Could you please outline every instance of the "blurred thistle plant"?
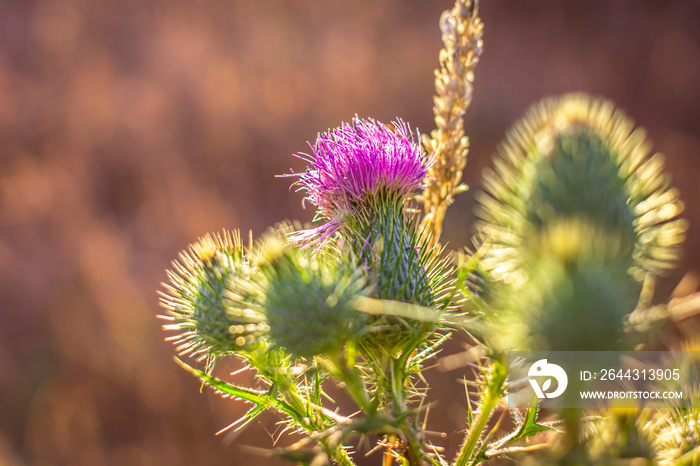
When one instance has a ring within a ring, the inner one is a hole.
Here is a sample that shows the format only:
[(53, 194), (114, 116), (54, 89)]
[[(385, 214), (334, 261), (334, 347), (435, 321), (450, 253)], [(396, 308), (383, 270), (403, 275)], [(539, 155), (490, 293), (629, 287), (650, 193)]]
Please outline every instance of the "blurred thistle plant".
[(585, 444), (591, 460), (597, 464), (609, 465), (619, 464), (619, 459), (635, 459), (643, 464), (653, 464), (655, 453), (653, 444), (654, 440), (648, 428), (650, 421), (651, 413), (647, 410), (643, 410), (635, 408), (613, 408), (601, 413), (605, 416), (595, 416), (589, 419), (583, 434)]
[(501, 348), (572, 350), (581, 349), (613, 349), (620, 340), (624, 320), (636, 307), (642, 282), (672, 267), (685, 233), (685, 222), (677, 217), (683, 209), (677, 191), (671, 188), (659, 154), (650, 156), (644, 133), (610, 103), (580, 94), (572, 94), (563, 97), (546, 99), (531, 109), (519, 124), (514, 126), (495, 161), (495, 169), (485, 172), (484, 181), (487, 192), (479, 197), (481, 222), (478, 226), (478, 240), (482, 245), (480, 264), (498, 284), (493, 295), (493, 343)]
[(682, 400), (668, 400), (666, 409), (612, 409), (607, 412), (605, 417), (599, 416), (589, 423), (584, 433), (585, 441), (593, 459), (602, 464), (615, 464), (614, 459), (625, 458), (644, 458), (648, 464), (656, 464), (664, 466), (694, 465), (700, 463), (700, 413), (697, 409), (700, 402), (700, 387), (697, 382), (700, 371), (699, 347), (697, 337), (667, 353), (671, 356), (662, 364), (666, 367), (677, 369), (680, 376), (678, 384), (671, 384), (667, 381), (661, 381), (658, 388), (673, 390), (681, 389), (685, 396)]
[[(501, 355), (514, 347), (520, 350), (593, 351), (624, 349), (628, 344), (623, 333), (626, 321), (638, 305), (644, 304), (642, 286), (652, 283), (654, 277), (673, 266), (686, 230), (685, 222), (678, 218), (683, 206), (664, 171), (661, 155), (650, 156), (644, 133), (610, 103), (580, 94), (572, 94), (557, 98), (549, 98), (534, 106), (510, 132), (494, 163), (495, 169), (484, 173), (485, 192), (479, 196), (481, 218), (475, 243), (480, 245), (473, 258), (466, 261), (460, 275), (466, 294), (477, 300), (475, 311), (484, 322), (480, 332), (490, 347)], [(580, 440), (580, 410), (562, 410), (566, 435), (561, 446), (560, 460), (575, 464), (589, 456)], [(483, 289), (487, 285), (488, 293), (474, 292)]]
[[(677, 369), (680, 376), (678, 385), (686, 396), (683, 400), (676, 400), (668, 403), (668, 409), (661, 410), (651, 413), (651, 421), (643, 425), (643, 431), (652, 441), (656, 463), (662, 466), (699, 464), (700, 459), (700, 396), (700, 341), (696, 335), (689, 340), (676, 345), (670, 352), (669, 360), (665, 361), (665, 365), (673, 369)], [(660, 383), (662, 388), (673, 389), (667, 381)]]
[(645, 424), (645, 431), (652, 439), (652, 444), (654, 448), (656, 462), (661, 466), (669, 466), (694, 465), (700, 463), (700, 415), (696, 400), (695, 404), (682, 407), (672, 407), (668, 413), (658, 412), (653, 422)]
[[(623, 325), (632, 312), (647, 306), (654, 277), (673, 266), (686, 230), (678, 193), (670, 187), (660, 155), (651, 156), (642, 131), (608, 102), (578, 94), (542, 100), (511, 130), (492, 169), (485, 173), (475, 250), (454, 267), (438, 246), (446, 209), (466, 186), (460, 183), (469, 150), (462, 119), (471, 100), (474, 69), (481, 54), (483, 29), (476, 0), (458, 0), (439, 20), (444, 44), (435, 73), (435, 131), (422, 136), (399, 118), (391, 125), (357, 117), (319, 135), (309, 154), (296, 154), (310, 165), (304, 172), (289, 174), (317, 210), (313, 227), (280, 224), (258, 241), (244, 248), (237, 231), (205, 236), (179, 255), (161, 297), (166, 325), (179, 354), (205, 363), (203, 371), (177, 360), (179, 364), (217, 392), (253, 405), (247, 413), (222, 431), (240, 429), (267, 409), (280, 413), (286, 431), (304, 434), (302, 441), (271, 451), (275, 456), (307, 465), (354, 465), (347, 443), (355, 437), (379, 436), (377, 448), (385, 448), (383, 464), (468, 466), (528, 452), (537, 464), (607, 461), (634, 454), (661, 463), (696, 464), (699, 439), (694, 406), (680, 406), (668, 417), (613, 413), (581, 427), (579, 411), (562, 412), (563, 421), (541, 422), (537, 406), (511, 412), (513, 429), (499, 436), (502, 418), (493, 422), (508, 388), (504, 353), (510, 349), (613, 349), (623, 344)], [(477, 388), (475, 408), (468, 392), (465, 440), (451, 463), (426, 438), (428, 384), (423, 375), (425, 362), (436, 355), (453, 330), (467, 330), (478, 347), (477, 377), (466, 384)], [(255, 386), (246, 388), (213, 376), (216, 361), (231, 354), (256, 373)], [(331, 380), (344, 389), (359, 410), (346, 417), (324, 389)], [(560, 424), (566, 428), (560, 442), (524, 443), (539, 433), (556, 431)], [(415, 199), (423, 204), (424, 216), (419, 220), (410, 198), (422, 189)]]

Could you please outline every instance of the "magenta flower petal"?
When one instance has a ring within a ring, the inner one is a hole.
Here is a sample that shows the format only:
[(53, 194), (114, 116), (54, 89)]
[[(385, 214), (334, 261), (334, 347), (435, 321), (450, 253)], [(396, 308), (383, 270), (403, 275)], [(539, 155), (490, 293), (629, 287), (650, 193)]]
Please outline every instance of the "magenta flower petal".
[(327, 219), (327, 223), (315, 229), (299, 233), (296, 239), (307, 240), (314, 237), (323, 242), (342, 226), (344, 219), (368, 207), (371, 200), (381, 195), (394, 199), (401, 199), (416, 189), (421, 188), (431, 162), (424, 154), (419, 142), (420, 138), (415, 139), (408, 125), (398, 118), (393, 124), (393, 129), (372, 119), (360, 119), (355, 117), (350, 124), (346, 123), (325, 133), (319, 134), (315, 145), (311, 145), (312, 154), (294, 154), (312, 164), (304, 173), (294, 175), (301, 190), (308, 191), (305, 199), (317, 206), (319, 217)]

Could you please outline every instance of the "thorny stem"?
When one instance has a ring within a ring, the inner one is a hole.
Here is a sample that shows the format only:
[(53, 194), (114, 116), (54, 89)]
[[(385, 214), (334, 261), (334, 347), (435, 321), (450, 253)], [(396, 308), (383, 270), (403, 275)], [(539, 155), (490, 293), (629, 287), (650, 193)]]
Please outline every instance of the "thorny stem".
[(406, 441), (406, 454), (405, 458), (410, 466), (421, 466), (424, 464), (423, 459), (424, 454), (423, 450), (424, 444), (414, 428), (408, 424), (408, 419), (404, 416), (407, 410), (406, 401), (406, 385), (409, 376), (406, 371), (410, 359), (417, 348), (424, 340), (425, 336), (425, 332), (420, 331), (408, 342), (399, 358), (391, 360), (391, 369), (389, 372), (391, 379), (392, 407), (395, 417), (402, 416), (402, 433)]
[(467, 466), (472, 458), (475, 450), (494, 409), (496, 407), (502, 396), (503, 385), (507, 376), (507, 367), (498, 360), (494, 360), (493, 365), (488, 372), (484, 381), (484, 391), (482, 395), (481, 405), (477, 414), (469, 428), (465, 441), (453, 466)]
[(340, 444), (333, 452), (332, 456), (336, 463), (340, 466), (355, 466), (355, 464), (350, 457), (345, 449)]
[(342, 351), (338, 351), (335, 355), (330, 355), (328, 359), (324, 358), (320, 358), (320, 362), (333, 374), (345, 383), (345, 389), (363, 412), (368, 414), (374, 411), (373, 404), (370, 399), (367, 391), (367, 387), (361, 377), (357, 374), (345, 355)]
[(439, 54), (440, 68), (435, 70), (435, 80), (436, 94), (434, 98), (434, 109), (436, 128), (430, 135), (423, 135), (423, 144), (429, 154), (434, 154), (434, 163), (429, 171), (425, 189), (418, 199), (423, 205), (425, 214), (422, 221), (422, 226), (429, 234), (433, 245), (439, 241), (446, 210), (453, 201), (455, 195), (466, 190), (467, 186), (461, 183), (462, 173), (465, 168), (469, 144), (463, 128), (463, 117), (471, 101), (474, 75), (474, 71), (482, 51), (483, 24), (478, 16), (478, 0), (456, 0), (455, 5), (452, 9), (443, 13), (440, 22), (444, 47)]

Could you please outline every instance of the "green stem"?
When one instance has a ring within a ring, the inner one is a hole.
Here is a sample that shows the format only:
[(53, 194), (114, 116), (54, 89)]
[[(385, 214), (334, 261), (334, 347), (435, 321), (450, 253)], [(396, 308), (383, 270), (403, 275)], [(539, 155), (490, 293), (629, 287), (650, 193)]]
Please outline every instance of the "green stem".
[(401, 356), (397, 359), (391, 359), (392, 366), (389, 373), (391, 378), (390, 385), (391, 386), (392, 406), (394, 413), (394, 417), (402, 417), (401, 429), (407, 443), (407, 454), (406, 458), (410, 466), (421, 466), (424, 464), (423, 459), (423, 442), (417, 437), (416, 432), (410, 425), (407, 425), (407, 419), (404, 415), (406, 411), (405, 384), (408, 378), (407, 369), (408, 361), (411, 355), (424, 340), (425, 336), (425, 332), (418, 332), (405, 348)]
[(345, 449), (340, 444), (333, 452), (332, 456), (336, 463), (340, 466), (355, 466), (355, 464), (350, 457)]
[(353, 399), (364, 413), (368, 414), (375, 411), (367, 391), (367, 387), (362, 379), (357, 373), (353, 365), (347, 361), (346, 357), (341, 350), (334, 354), (328, 355), (328, 358), (318, 358), (319, 361), (330, 373), (344, 382), (346, 391)]
[(420, 442), (416, 439), (413, 431), (409, 432), (405, 432), (408, 444), (407, 447), (407, 458), (410, 466), (421, 466), (424, 464), (422, 459), (423, 457), (422, 442)]
[(484, 390), (481, 405), (477, 414), (468, 431), (465, 441), (453, 466), (467, 466), (474, 455), (475, 450), (494, 409), (502, 397), (502, 390), (507, 374), (507, 367), (498, 360), (494, 360), (493, 365), (486, 377)]

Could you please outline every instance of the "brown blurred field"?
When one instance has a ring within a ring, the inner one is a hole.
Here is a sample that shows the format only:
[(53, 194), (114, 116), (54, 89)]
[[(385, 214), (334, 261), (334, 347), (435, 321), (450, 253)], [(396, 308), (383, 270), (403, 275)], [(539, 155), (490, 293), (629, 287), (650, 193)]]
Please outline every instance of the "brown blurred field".
[[(290, 154), (307, 149), (306, 140), (356, 114), (387, 121), (399, 116), (425, 132), (432, 129), (433, 72), (441, 43), (437, 23), (441, 11), (452, 6), (451, 0), (257, 1), (235, 0), (182, 1), (178, 0), (6, 0), (0, 3), (0, 465), (205, 465), (286, 464), (261, 457), (242, 446), (270, 447), (277, 417), (265, 415), (229, 444), (213, 434), (244, 413), (245, 405), (199, 392), (199, 382), (172, 363), (173, 348), (162, 340), (156, 292), (178, 250), (208, 231), (234, 227), (258, 235), (268, 226), (287, 218), (310, 221), (314, 212), (301, 209), (301, 194), (289, 191), (289, 180), (274, 177), (304, 166)], [(606, 1), (484, 0), (480, 13), (485, 24), (485, 53), (477, 70), (474, 99), (465, 124), (472, 146), (465, 179), (473, 190), (461, 196), (449, 212), (445, 237), (453, 249), (469, 244), (474, 189), (506, 129), (534, 102), (545, 95), (581, 90), (612, 99), (647, 130), (656, 150), (667, 155), (667, 166), (683, 196), (690, 225), (685, 259), (678, 270), (659, 286), (657, 298), (663, 301), (684, 274), (699, 270), (700, 173), (700, 1)], [(457, 383), (464, 371), (433, 374), (435, 407), (429, 428), (449, 433), (435, 442), (454, 452), (466, 419), (463, 387)]]

